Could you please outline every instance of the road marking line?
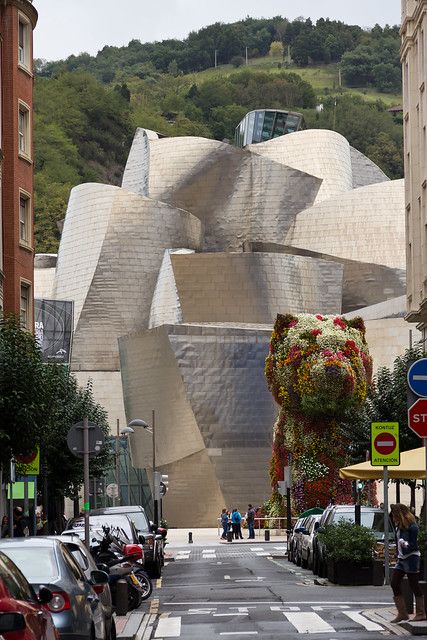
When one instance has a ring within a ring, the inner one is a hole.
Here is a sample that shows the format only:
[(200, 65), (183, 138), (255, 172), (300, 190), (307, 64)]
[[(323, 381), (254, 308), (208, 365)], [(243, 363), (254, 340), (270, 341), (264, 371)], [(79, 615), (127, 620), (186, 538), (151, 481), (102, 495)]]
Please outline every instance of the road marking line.
[(385, 629), (377, 623), (371, 621), (363, 616), (363, 615), (356, 611), (344, 611), (343, 613), (355, 622), (359, 624), (364, 627), (368, 631), (382, 631)]
[(349, 605), (328, 605), (326, 604), (322, 606), (312, 606), (311, 608), (315, 611), (333, 610), (336, 609), (341, 610), (350, 608)]
[(255, 554), (259, 557), (266, 557), (270, 555), (270, 553), (268, 552), (258, 552)]
[(298, 613), (285, 613), (283, 614), (288, 620), (297, 630), (300, 633), (334, 633), (335, 629), (321, 618), (318, 614), (310, 612), (300, 612)]
[(231, 580), (231, 576), (229, 575), (224, 575), (224, 580)]
[(250, 547), (251, 551), (264, 551), (264, 549), (260, 547), (251, 547), (251, 549)]
[(220, 635), (222, 636), (235, 635), (258, 635), (258, 632), (256, 631), (245, 631), (247, 632), (241, 631), (237, 631), (239, 632), (220, 632), (219, 636)]
[(151, 601), (150, 606), (149, 613), (152, 614), (158, 613), (159, 603), (159, 599), (157, 598), (155, 598)]
[[(247, 600), (233, 601), (224, 600), (226, 601), (192, 601), (178, 602), (174, 601), (170, 602), (165, 602), (162, 604), (171, 606), (196, 605), (202, 606), (219, 605), (229, 606), (232, 605), (247, 605)], [(367, 601), (334, 601), (330, 602), (320, 601), (304, 601), (304, 604), (309, 605), (332, 605), (330, 604), (342, 605), (347, 604), (351, 606), (362, 605), (382, 606), (385, 608), (390, 608), (390, 601), (384, 601), (377, 602)], [(279, 599), (274, 601), (251, 601), (251, 605), (280, 605), (281, 603)], [(301, 605), (301, 601), (288, 601), (286, 605)]]
[(218, 609), (216, 607), (212, 608), (206, 607), (207, 608), (193, 609), (189, 609), (188, 611), (188, 615), (209, 615)]
[(180, 616), (176, 617), (160, 617), (154, 638), (164, 638), (179, 637), (181, 634), (181, 617)]
[(157, 579), (156, 584), (156, 588), (162, 588), (162, 577), (161, 577)]
[(300, 607), (294, 606), (285, 606), (279, 605), (281, 606), (270, 606), (270, 610), (273, 611), (285, 612), (286, 611), (299, 611), (301, 610)]
[(214, 549), (203, 549), (202, 553), (214, 553), (217, 551)]
[(243, 616), (247, 616), (250, 614), (247, 612), (234, 612), (230, 613), (212, 613), (213, 617), (224, 617)]

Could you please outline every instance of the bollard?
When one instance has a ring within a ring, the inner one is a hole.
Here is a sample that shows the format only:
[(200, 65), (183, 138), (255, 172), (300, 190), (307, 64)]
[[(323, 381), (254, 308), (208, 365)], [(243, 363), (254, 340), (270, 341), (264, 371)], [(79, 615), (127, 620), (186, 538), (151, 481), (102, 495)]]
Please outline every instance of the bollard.
[(227, 542), (232, 542), (233, 540), (233, 532), (231, 531), (227, 531)]
[(128, 585), (125, 579), (119, 579), (116, 584), (116, 595), (115, 610), (117, 616), (123, 616), (127, 614), (128, 610)]
[(188, 542), (189, 544), (193, 543), (192, 532), (188, 532)]
[(265, 542), (266, 541), (270, 541), (270, 529), (269, 531), (268, 529), (264, 531)]

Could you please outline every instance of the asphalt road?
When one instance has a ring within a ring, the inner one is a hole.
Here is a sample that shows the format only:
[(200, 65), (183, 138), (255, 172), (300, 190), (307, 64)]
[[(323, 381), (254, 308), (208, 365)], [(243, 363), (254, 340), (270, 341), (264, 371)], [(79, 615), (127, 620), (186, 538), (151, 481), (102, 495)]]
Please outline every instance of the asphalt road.
[(407, 635), (406, 631), (366, 612), (391, 607), (391, 590), (387, 587), (342, 587), (334, 585), (314, 585), (314, 574), (290, 564), (284, 556), (284, 545), (258, 545), (251, 547), (233, 544), (227, 545), (209, 545), (205, 549), (188, 546), (174, 550), (176, 561), (168, 563), (150, 601), (142, 605), (150, 615), (150, 630), (145, 633), (143, 639), (181, 638), (187, 640), (218, 640), (255, 638), (261, 640), (282, 638), (292, 640), (301, 636), (339, 640), (378, 640), (384, 636)]

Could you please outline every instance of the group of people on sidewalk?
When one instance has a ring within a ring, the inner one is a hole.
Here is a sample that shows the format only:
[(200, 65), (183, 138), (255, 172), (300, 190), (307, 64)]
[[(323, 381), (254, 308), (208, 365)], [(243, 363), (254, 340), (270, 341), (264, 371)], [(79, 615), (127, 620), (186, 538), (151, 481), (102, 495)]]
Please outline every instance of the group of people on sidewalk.
[(250, 503), (245, 516), (242, 516), (238, 509), (234, 508), (231, 512), (225, 508), (222, 511), (220, 518), (222, 529), (221, 539), (227, 539), (227, 533), (231, 530), (233, 539), (243, 539), (242, 530), (242, 520), (245, 520), (248, 530), (248, 539), (254, 539), (255, 537), (254, 527), (255, 521), (255, 515), (256, 511)]

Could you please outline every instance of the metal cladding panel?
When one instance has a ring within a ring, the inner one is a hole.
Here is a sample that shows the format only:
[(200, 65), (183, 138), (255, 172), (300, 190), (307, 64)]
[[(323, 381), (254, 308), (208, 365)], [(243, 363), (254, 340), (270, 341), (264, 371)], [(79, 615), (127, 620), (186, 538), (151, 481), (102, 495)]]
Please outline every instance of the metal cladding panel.
[(245, 241), (283, 241), (298, 212), (313, 204), (322, 181), (310, 175), (226, 144), (197, 138), (173, 138), (150, 141), (150, 197), (178, 206), (190, 211), (202, 221), (204, 230), (204, 251), (240, 251)]
[(336, 262), (279, 253), (200, 253), (189, 255), (170, 255), (184, 322), (233, 322), (272, 323), (278, 313), (297, 313), (302, 312), (332, 314), (341, 312), (343, 266)]
[(353, 178), (349, 143), (343, 136), (333, 131), (318, 129), (309, 129), (288, 134), (263, 143), (249, 145), (248, 149), (255, 154), (259, 154), (268, 159), (296, 169), (321, 179), (322, 183), (316, 198), (316, 203), (335, 197), (353, 188)]
[[(151, 303), (158, 274), (166, 248), (187, 246), (195, 249), (201, 245), (201, 225), (199, 220), (187, 212), (124, 190), (99, 186), (95, 192), (108, 197), (100, 199), (97, 209), (93, 200), (87, 201), (88, 209), (84, 209), (84, 202), (80, 202), (77, 214), (70, 203), (65, 226), (66, 234), (59, 255), (56, 294), (64, 299), (67, 294), (71, 300), (75, 294), (79, 305), (74, 339), (72, 363), (73, 369), (119, 369), (117, 338), (128, 332), (147, 327)], [(85, 251), (79, 251), (79, 259), (76, 263), (76, 247), (85, 247)], [(79, 281), (80, 272), (85, 277)]]
[(350, 146), (353, 181), (353, 188), (356, 188), (386, 181), (389, 181), (388, 176), (372, 161), (366, 156), (356, 149)]
[[(154, 407), (156, 414), (157, 461), (161, 471), (169, 473), (170, 487), (165, 504), (165, 515), (173, 526), (184, 526), (198, 522), (203, 526), (214, 526), (216, 515), (224, 505), (245, 507), (248, 502), (261, 503), (269, 494), (268, 462), (271, 451), (271, 426), (275, 418), (276, 408), (264, 380), (264, 367), (271, 328), (257, 329), (250, 326), (165, 325), (156, 329), (119, 339), (123, 383), (127, 418), (142, 417), (146, 420)], [(135, 462), (142, 462), (147, 445), (143, 434), (134, 434), (132, 441), (132, 452)], [(195, 510), (199, 513), (196, 521)]]
[(405, 243), (404, 179), (369, 185), (353, 190), (315, 205), (298, 214), (293, 228), (288, 235), (286, 244), (303, 249), (361, 262), (378, 264), (397, 269), (406, 269)]

